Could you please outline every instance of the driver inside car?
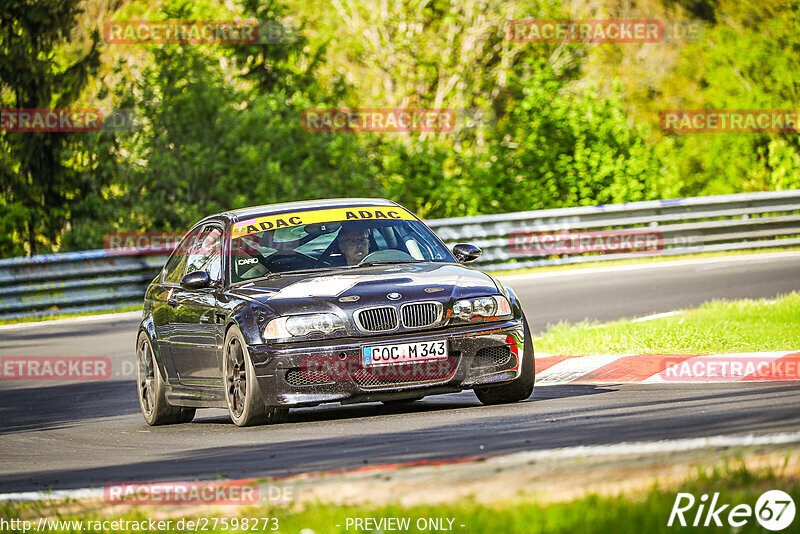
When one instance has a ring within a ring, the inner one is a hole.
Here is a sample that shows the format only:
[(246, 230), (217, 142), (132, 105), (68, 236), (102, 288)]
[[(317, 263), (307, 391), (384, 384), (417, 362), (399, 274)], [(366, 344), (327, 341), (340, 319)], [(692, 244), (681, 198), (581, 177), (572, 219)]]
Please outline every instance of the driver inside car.
[(337, 244), (345, 258), (347, 265), (358, 265), (369, 252), (370, 245), (369, 240), (369, 229), (353, 227), (343, 227), (340, 231), (336, 239)]

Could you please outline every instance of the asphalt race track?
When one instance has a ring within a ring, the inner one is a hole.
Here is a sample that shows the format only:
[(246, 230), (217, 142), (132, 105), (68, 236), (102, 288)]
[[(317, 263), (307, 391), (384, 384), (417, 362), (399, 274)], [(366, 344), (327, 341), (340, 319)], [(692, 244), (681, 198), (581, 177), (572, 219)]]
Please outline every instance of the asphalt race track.
[[(538, 387), (530, 400), (516, 405), (482, 407), (471, 392), (428, 398), (412, 405), (387, 407), (380, 404), (332, 406), (292, 410), (288, 424), (237, 429), (222, 410), (200, 410), (193, 424), (149, 428), (140, 416), (134, 381), (133, 351), (138, 318), (0, 328), (0, 356), (107, 356), (112, 360), (113, 379), (94, 382), (0, 381), (0, 489), (2, 493), (34, 490), (97, 487), (110, 482), (280, 475), (431, 458), (451, 458), (571, 446), (698, 437), (725, 434), (761, 434), (800, 430), (800, 383), (783, 383), (696, 385), (571, 385)], [(772, 297), (800, 289), (800, 253), (786, 253), (538, 274), (532, 277), (508, 279), (520, 295), (533, 330), (540, 331), (552, 322), (589, 318), (603, 321), (693, 307), (713, 298)]]

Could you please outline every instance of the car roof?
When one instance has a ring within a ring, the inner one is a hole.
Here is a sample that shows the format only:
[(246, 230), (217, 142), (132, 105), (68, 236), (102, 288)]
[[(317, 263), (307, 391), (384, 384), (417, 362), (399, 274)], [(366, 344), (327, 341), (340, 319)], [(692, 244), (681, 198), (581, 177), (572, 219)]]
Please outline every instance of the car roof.
[(300, 211), (306, 211), (319, 209), (372, 206), (400, 206), (395, 202), (380, 198), (339, 198), (337, 199), (326, 199), (290, 202), (237, 209), (225, 212), (219, 215), (229, 218), (231, 222), (235, 222), (263, 216)]

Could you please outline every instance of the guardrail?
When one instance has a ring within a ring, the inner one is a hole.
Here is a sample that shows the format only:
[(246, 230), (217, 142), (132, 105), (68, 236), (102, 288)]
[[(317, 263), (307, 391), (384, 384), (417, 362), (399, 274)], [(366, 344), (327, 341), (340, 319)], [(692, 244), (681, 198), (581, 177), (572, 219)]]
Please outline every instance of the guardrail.
[[(800, 190), (789, 190), (569, 208), (432, 220), (425, 221), (449, 246), (459, 242), (470, 242), (482, 248), (483, 254), (473, 265), (489, 271), (629, 258), (777, 247), (800, 246)], [(164, 255), (123, 255), (107, 249), (0, 260), (0, 319), (81, 311), (96, 311), (140, 303), (146, 287), (166, 260)], [(653, 237), (635, 252), (613, 252), (608, 236), (638, 235)], [(566, 252), (555, 245), (559, 240), (579, 244)], [(596, 236), (603, 236), (604, 250), (590, 246)]]

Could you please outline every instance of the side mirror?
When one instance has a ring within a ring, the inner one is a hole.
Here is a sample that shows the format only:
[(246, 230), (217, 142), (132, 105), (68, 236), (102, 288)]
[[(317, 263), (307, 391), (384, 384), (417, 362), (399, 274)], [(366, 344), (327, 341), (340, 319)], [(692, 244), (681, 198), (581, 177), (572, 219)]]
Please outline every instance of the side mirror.
[(205, 271), (199, 270), (187, 274), (180, 280), (180, 286), (186, 289), (193, 290), (206, 288), (211, 286), (211, 279), (209, 274)]
[(482, 252), (480, 248), (474, 245), (466, 243), (458, 243), (453, 248), (453, 253), (458, 262), (463, 263), (467, 263), (473, 261), (481, 256)]

